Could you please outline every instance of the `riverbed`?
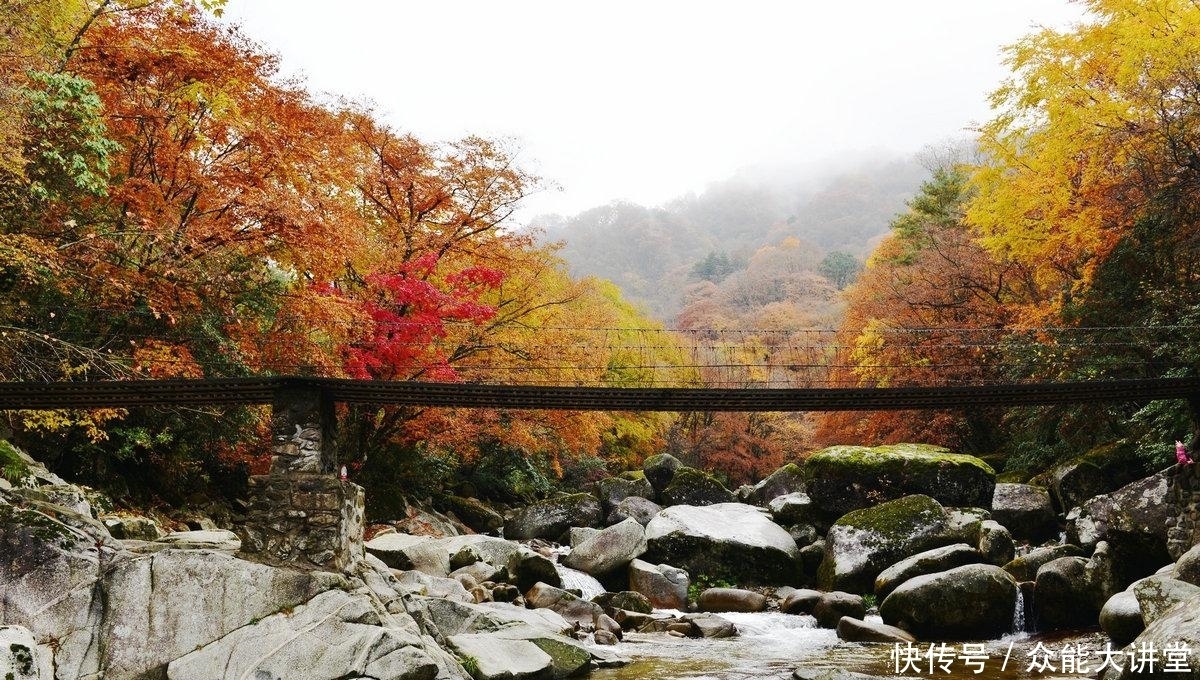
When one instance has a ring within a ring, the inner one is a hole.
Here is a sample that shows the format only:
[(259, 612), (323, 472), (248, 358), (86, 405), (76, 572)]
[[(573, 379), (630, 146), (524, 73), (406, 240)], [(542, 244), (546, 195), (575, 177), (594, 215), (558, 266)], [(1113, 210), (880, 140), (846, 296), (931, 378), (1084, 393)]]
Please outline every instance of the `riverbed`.
[(595, 670), (590, 677), (596, 680), (789, 680), (795, 668), (840, 669), (883, 677), (902, 678), (936, 678), (948, 680), (1036, 680), (1077, 679), (1092, 676), (1099, 663), (1097, 652), (1105, 649), (1107, 638), (1102, 633), (1087, 631), (1043, 636), (1027, 633), (1012, 634), (997, 640), (978, 642), (917, 643), (909, 647), (904, 645), (847, 643), (839, 640), (833, 630), (818, 628), (814, 617), (769, 612), (752, 614), (736, 613), (720, 614), (736, 624), (740, 636), (726, 640), (675, 638), (662, 634), (628, 633), (614, 651), (632, 661), (624, 667)]

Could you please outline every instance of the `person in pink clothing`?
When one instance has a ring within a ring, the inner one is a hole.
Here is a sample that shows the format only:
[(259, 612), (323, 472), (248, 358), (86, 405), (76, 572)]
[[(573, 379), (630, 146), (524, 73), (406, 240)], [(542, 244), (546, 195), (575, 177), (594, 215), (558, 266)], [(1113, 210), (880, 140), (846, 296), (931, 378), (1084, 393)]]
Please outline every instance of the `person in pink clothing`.
[(1178, 464), (1192, 464), (1193, 462), (1188, 454), (1185, 446), (1182, 442), (1177, 440), (1175, 444), (1176, 459)]

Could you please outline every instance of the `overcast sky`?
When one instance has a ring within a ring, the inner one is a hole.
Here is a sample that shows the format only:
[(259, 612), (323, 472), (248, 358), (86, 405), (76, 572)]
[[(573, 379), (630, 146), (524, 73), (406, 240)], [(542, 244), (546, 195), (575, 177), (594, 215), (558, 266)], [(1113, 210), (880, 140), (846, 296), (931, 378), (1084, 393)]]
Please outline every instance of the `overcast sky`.
[(370, 100), (392, 125), (431, 142), (472, 134), (515, 139), (524, 166), (557, 186), (530, 199), (527, 215), (551, 210), (569, 215), (619, 198), (653, 206), (758, 164), (800, 164), (850, 152), (876, 149), (904, 153), (960, 135), (989, 116), (987, 95), (1006, 75), (999, 50), (1039, 26), (1064, 28), (1081, 18), (1081, 7), (1067, 0), (822, 0), (689, 0), (228, 0), (225, 16), (282, 58), (284, 73), (304, 76), (311, 90)]

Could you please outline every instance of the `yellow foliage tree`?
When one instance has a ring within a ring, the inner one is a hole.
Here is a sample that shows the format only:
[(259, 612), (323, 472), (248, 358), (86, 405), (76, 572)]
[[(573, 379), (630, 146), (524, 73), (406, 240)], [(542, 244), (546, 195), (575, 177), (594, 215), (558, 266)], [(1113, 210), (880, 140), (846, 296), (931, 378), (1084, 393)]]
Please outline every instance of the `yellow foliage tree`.
[[(1036, 286), (1023, 314), (1026, 321), (1052, 320), (1068, 297), (1087, 289), (1097, 268), (1135, 221), (1167, 193), (1200, 191), (1200, 6), (1188, 0), (1086, 0), (1090, 19), (1065, 32), (1044, 29), (1007, 48), (1013, 76), (991, 95), (995, 116), (981, 128), (981, 146), (988, 159), (973, 176), (978, 193), (967, 210), (968, 220), (978, 229), (984, 245), (1000, 258), (1029, 266), (1036, 272)], [(1191, 202), (1172, 200), (1174, 206)]]

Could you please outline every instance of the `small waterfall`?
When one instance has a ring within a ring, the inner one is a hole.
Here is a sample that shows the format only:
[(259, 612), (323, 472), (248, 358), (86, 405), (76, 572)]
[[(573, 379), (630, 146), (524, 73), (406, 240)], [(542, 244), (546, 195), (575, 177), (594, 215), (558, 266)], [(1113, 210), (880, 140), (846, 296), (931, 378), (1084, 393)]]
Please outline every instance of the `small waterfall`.
[(1022, 588), (1018, 587), (1014, 608), (1011, 632), (1015, 634), (1025, 632), (1026, 628), (1025, 598)]
[(582, 594), (582, 599), (589, 600), (597, 595), (605, 593), (606, 589), (598, 580), (586, 573), (556, 563), (555, 566), (562, 581), (562, 589), (578, 589)]

